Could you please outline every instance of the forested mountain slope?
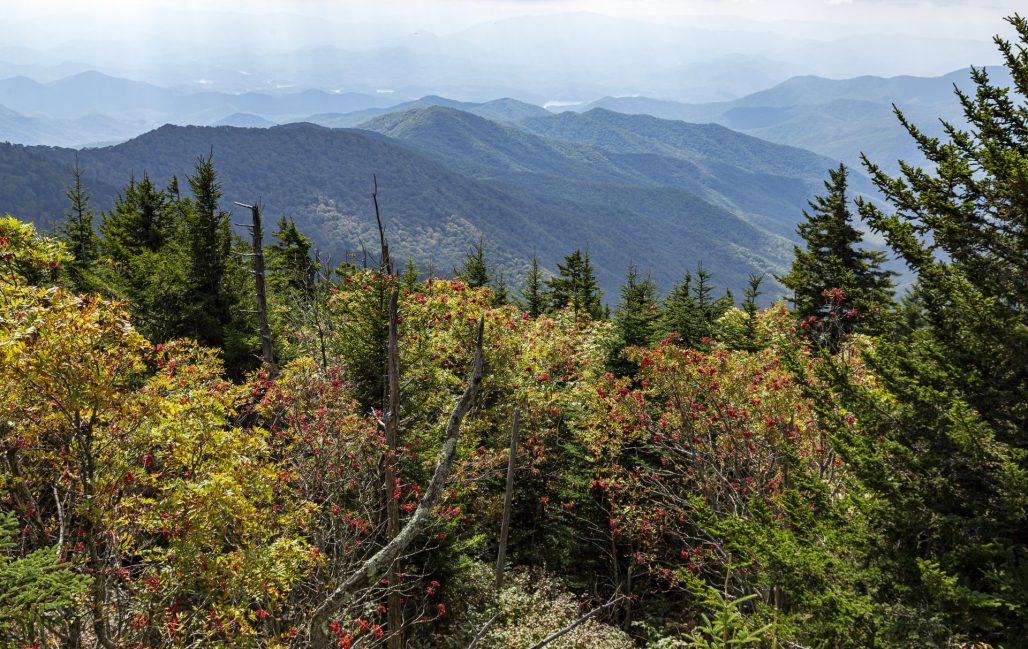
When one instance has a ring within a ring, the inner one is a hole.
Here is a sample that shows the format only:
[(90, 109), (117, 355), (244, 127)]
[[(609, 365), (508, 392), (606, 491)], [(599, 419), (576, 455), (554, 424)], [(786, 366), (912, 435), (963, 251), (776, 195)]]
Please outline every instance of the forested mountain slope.
[[(922, 165), (926, 160), (894, 116), (893, 104), (929, 134), (942, 135), (939, 118), (954, 122), (963, 122), (963, 116), (953, 92), (954, 86), (967, 91), (971, 86), (968, 68), (937, 77), (898, 76), (894, 77), (863, 76), (846, 79), (831, 79), (815, 76), (794, 77), (773, 87), (732, 101), (690, 104), (644, 97), (606, 97), (585, 106), (582, 110), (601, 108), (628, 114), (646, 114), (662, 118), (692, 122), (712, 122), (774, 142), (800, 147), (857, 165), (861, 151), (889, 169), (896, 169), (896, 160), (901, 158)], [(989, 67), (988, 71), (998, 85), (1011, 85), (1010, 73), (1004, 68)]]
[[(334, 130), (306, 124), (260, 129), (167, 126), (120, 145), (80, 151), (79, 160), (98, 209), (109, 209), (118, 187), (147, 172), (162, 187), (174, 175), (184, 179), (199, 155), (213, 151), (227, 199), (263, 202), (269, 218), (292, 214), (325, 255), (338, 262), (376, 240), (370, 196), (373, 175), (377, 175), (383, 211), (397, 258), (410, 257), (443, 273), (458, 265), (473, 242), (484, 238), (492, 259), (516, 283), (533, 253), (550, 269), (573, 247), (589, 250), (602, 286), (612, 293), (631, 262), (653, 270), (655, 281), (667, 288), (702, 260), (720, 285), (741, 293), (747, 273), (777, 271), (787, 264), (792, 243), (739, 213), (700, 198), (685, 184), (666, 184), (594, 147), (556, 143), (454, 111), (443, 115), (460, 117), (485, 133), (503, 134), (492, 143), (524, 164), (523, 172), (486, 172), (500, 167), (495, 157), (459, 158), (455, 152), (469, 148), (456, 145), (450, 155), (428, 155), (415, 149), (413, 140), (397, 141), (365, 131)], [(67, 148), (2, 146), (0, 163), (18, 167), (0, 193), (0, 210), (35, 220), (46, 228), (63, 212), (62, 191), (69, 184), (75, 152)], [(800, 200), (780, 211), (782, 222), (800, 218)], [(464, 125), (449, 136), (471, 137), (479, 132)], [(521, 142), (523, 149), (511, 153), (512, 142)]]

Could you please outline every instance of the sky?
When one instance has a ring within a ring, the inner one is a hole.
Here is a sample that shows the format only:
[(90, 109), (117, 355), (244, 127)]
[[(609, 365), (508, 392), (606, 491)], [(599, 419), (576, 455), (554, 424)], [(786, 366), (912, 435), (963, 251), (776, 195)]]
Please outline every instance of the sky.
[(118, 25), (157, 21), (170, 11), (181, 13), (235, 12), (248, 14), (291, 13), (304, 15), (329, 16), (333, 19), (394, 24), (414, 24), (433, 30), (461, 29), (475, 23), (516, 15), (579, 11), (667, 20), (677, 16), (718, 15), (765, 22), (806, 21), (846, 27), (860, 26), (916, 32), (927, 27), (954, 35), (988, 36), (994, 33), (1002, 16), (1014, 12), (1023, 2), (1011, 0), (375, 0), (143, 0), (51, 0), (36, 3), (17, 0), (3, 0), (4, 22), (29, 28), (22, 36), (30, 36), (48, 27), (37, 23), (34, 30), (29, 24), (43, 17), (52, 24), (62, 24), (62, 28), (82, 27), (82, 15), (92, 17), (85, 22), (97, 25)]
[(318, 17), (334, 22), (357, 22), (428, 29), (442, 33), (462, 29), (475, 23), (515, 16), (584, 11), (660, 21), (699, 16), (732, 18), (776, 23), (787, 32), (791, 27), (780, 23), (794, 21), (815, 22), (841, 29), (871, 29), (917, 33), (929, 29), (940, 35), (986, 38), (1002, 28), (1001, 18), (1014, 12), (1024, 2), (1011, 0), (373, 0), (96, 0), (84, 3), (80, 0), (49, 0), (37, 3), (18, 0), (2, 0), (4, 21), (18, 30), (5, 30), (5, 37), (26, 41), (41, 33), (72, 34), (85, 28), (159, 23), (169, 14), (236, 13), (255, 16), (284, 13)]
[[(225, 90), (247, 91), (250, 78), (230, 78), (255, 69), (265, 87), (299, 86), (332, 87), (347, 83), (364, 91), (379, 85), (408, 87), (412, 93), (433, 91), (433, 83), (456, 96), (475, 97), (490, 93), (491, 78), (516, 80), (527, 96), (556, 99), (563, 78), (577, 81), (566, 91), (579, 94), (647, 92), (655, 96), (700, 99), (736, 96), (792, 74), (808, 73), (837, 78), (867, 74), (941, 75), (970, 64), (998, 63), (991, 36), (1011, 33), (1002, 17), (1012, 14), (1024, 0), (545, 0), (89, 0), (48, 0), (44, 2), (0, 0), (0, 75), (22, 74), (46, 81), (87, 68), (163, 85), (222, 83)], [(711, 79), (699, 79), (675, 95), (681, 70), (697, 70), (706, 60), (735, 55), (750, 57), (746, 67), (717, 68), (708, 76), (729, 75), (731, 83), (714, 89)], [(349, 71), (337, 82), (331, 66)], [(755, 66), (761, 68), (751, 84), (745, 83)], [(778, 68), (768, 72), (764, 59)], [(494, 92), (512, 92), (513, 85)]]

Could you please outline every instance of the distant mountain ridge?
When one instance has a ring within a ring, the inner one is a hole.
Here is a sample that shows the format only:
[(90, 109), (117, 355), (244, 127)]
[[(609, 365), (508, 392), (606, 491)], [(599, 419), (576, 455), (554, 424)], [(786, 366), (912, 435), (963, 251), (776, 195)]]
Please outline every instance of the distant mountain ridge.
[[(940, 118), (957, 124), (962, 121), (962, 110), (954, 94), (954, 86), (966, 90), (972, 86), (969, 69), (962, 69), (937, 77), (896, 76), (890, 77), (865, 76), (846, 79), (830, 79), (814, 76), (794, 77), (773, 87), (732, 101), (700, 104), (690, 104), (644, 97), (606, 97), (578, 108), (583, 111), (599, 108), (629, 114), (645, 114), (668, 119), (702, 123), (717, 123), (738, 131), (777, 143), (793, 145), (859, 166), (859, 154), (864, 152), (887, 169), (895, 171), (897, 158), (924, 165), (924, 158), (898, 121), (893, 111), (894, 104), (929, 135), (941, 134)], [(1007, 69), (988, 67), (988, 71), (998, 85), (1013, 85)]]
[(333, 128), (349, 128), (356, 127), (376, 117), (396, 113), (400, 113), (420, 108), (441, 107), (457, 109), (495, 121), (514, 122), (529, 118), (550, 115), (550, 111), (542, 107), (509, 98), (503, 98), (481, 103), (457, 101), (443, 97), (429, 95), (419, 99), (383, 108), (373, 108), (345, 113), (335, 113), (312, 115), (300, 120)]
[(173, 116), (177, 119), (220, 111), (219, 117), (235, 112), (252, 112), (264, 117), (283, 116), (299, 116), (322, 112), (345, 112), (387, 106), (396, 101), (388, 97), (310, 89), (288, 94), (272, 94), (257, 92), (234, 94), (210, 91), (190, 91), (156, 86), (149, 83), (114, 77), (93, 70), (43, 84), (21, 76), (0, 80), (0, 103), (17, 113), (70, 119), (94, 112), (101, 112), (118, 118), (156, 116)]
[(82, 147), (104, 142), (126, 140), (165, 123), (209, 125), (233, 121), (235, 115), (252, 115), (249, 125), (256, 126), (264, 119), (268, 125), (319, 113), (346, 113), (394, 104), (395, 98), (354, 93), (334, 93), (313, 89), (283, 94), (250, 92), (235, 94), (207, 91), (202, 92), (160, 87), (148, 83), (113, 77), (92, 70), (47, 83), (40, 83), (25, 77), (0, 78), (0, 105), (6, 109), (0, 117), (0, 141)]
[[(719, 282), (739, 294), (748, 272), (782, 272), (792, 253), (790, 233), (811, 190), (831, 161), (740, 135), (735, 168), (726, 160), (717, 163), (733, 169), (738, 182), (759, 182), (735, 193), (703, 183), (717, 152), (690, 151), (684, 139), (677, 150), (647, 153), (611, 151), (583, 142), (563, 141), (451, 108), (433, 107), (377, 118), (367, 125), (380, 131), (333, 129), (302, 123), (265, 128), (166, 126), (119, 145), (80, 151), (79, 160), (98, 207), (105, 210), (130, 176), (147, 173), (158, 183), (189, 174), (197, 155), (213, 150), (228, 204), (232, 200), (263, 200), (269, 221), (292, 214), (328, 258), (338, 261), (375, 240), (369, 197), (371, 174), (377, 174), (384, 214), (395, 252), (447, 274), (480, 236), (485, 240), (490, 258), (516, 286), (532, 253), (550, 270), (574, 247), (590, 250), (601, 284), (612, 301), (629, 263), (650, 270), (665, 290), (702, 260)], [(0, 146), (0, 168), (18, 169), (0, 189), (0, 210), (33, 219), (45, 227), (60, 217), (75, 152), (67, 148)], [(625, 120), (656, 141), (664, 137), (653, 129), (688, 129), (690, 125), (602, 112), (576, 119), (593, 120), (592, 131), (633, 132)], [(778, 156), (796, 156), (794, 163), (759, 163), (761, 146)], [(775, 205), (772, 213), (750, 213), (740, 206), (748, 201)], [(532, 118), (559, 121), (567, 115)], [(727, 138), (728, 130), (711, 126)]]
[[(0, 141), (80, 147), (122, 141), (164, 123), (261, 127), (300, 120), (334, 128), (352, 128), (381, 115), (432, 106), (456, 108), (495, 121), (514, 124), (551, 115), (545, 107), (510, 98), (479, 102), (460, 101), (432, 94), (406, 101), (390, 93), (371, 95), (310, 89), (297, 92), (246, 92), (238, 94), (165, 88), (93, 72), (85, 72), (45, 84), (21, 76), (0, 81), (0, 104), (7, 109), (0, 116)], [(778, 84), (731, 101), (689, 104), (640, 96), (603, 98), (574, 108), (580, 113), (596, 108), (696, 123), (714, 123), (773, 142), (799, 147), (858, 166), (861, 151), (893, 171), (899, 157), (920, 165), (926, 162), (891, 112), (894, 102), (931, 135), (941, 133), (938, 118), (959, 122), (961, 115), (952, 86), (969, 87), (967, 68), (936, 77), (895, 76), (831, 79), (810, 75), (792, 77)], [(769, 80), (776, 67), (755, 58), (721, 61), (730, 66), (766, 67)], [(1011, 82), (1005, 68), (989, 68), (1000, 83)]]

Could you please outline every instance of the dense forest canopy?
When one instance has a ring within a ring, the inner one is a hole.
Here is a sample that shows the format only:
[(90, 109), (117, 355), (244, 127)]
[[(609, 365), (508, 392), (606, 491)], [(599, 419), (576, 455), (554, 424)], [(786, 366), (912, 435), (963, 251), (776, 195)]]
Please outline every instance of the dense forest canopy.
[[(700, 264), (662, 294), (641, 258), (605, 308), (592, 254), (572, 244), (548, 277), (536, 258), (514, 275), (483, 238), (462, 252), (450, 279), (397, 256), (389, 242), (394, 226), (374, 187), (375, 242), (360, 264), (322, 259), (296, 219), (264, 219), (262, 240), (255, 206), (251, 242), (233, 234), (216, 156), (202, 150), (188, 173), (158, 181), (146, 173), (127, 180), (108, 209), (96, 210), (80, 166), (68, 182), (56, 237), (14, 217), (0, 218), (0, 586), (0, 643), (25, 647), (791, 647), (1020, 647), (1028, 636), (1028, 109), (1028, 20), (1013, 15), (1018, 41), (996, 40), (1014, 86), (997, 86), (983, 69), (972, 71), (973, 91), (958, 91), (968, 128), (945, 124), (942, 139), (926, 135), (902, 113), (898, 116), (931, 168), (902, 164), (896, 176), (866, 158), (865, 171), (887, 204), (852, 196), (848, 167), (825, 168), (823, 190), (802, 214), (791, 266), (777, 278), (748, 268), (742, 291), (724, 292)], [(859, 215), (915, 275), (914, 286), (899, 296), (883, 254), (869, 249), (855, 223)], [(791, 291), (791, 300), (761, 309), (760, 296), (773, 278)], [(402, 127), (452, 115), (435, 110)]]

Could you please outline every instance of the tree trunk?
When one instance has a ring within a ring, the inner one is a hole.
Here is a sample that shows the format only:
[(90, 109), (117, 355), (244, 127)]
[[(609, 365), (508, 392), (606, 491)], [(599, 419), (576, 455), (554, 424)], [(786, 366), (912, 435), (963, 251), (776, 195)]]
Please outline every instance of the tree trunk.
[(516, 407), (513, 414), (513, 419), (509, 453), (505, 495), (503, 514), (499, 542), (497, 560), (495, 571), (495, 587), (498, 592), (502, 588), (504, 579), (504, 571), (511, 513), (515, 464), (519, 427), (519, 411)]

